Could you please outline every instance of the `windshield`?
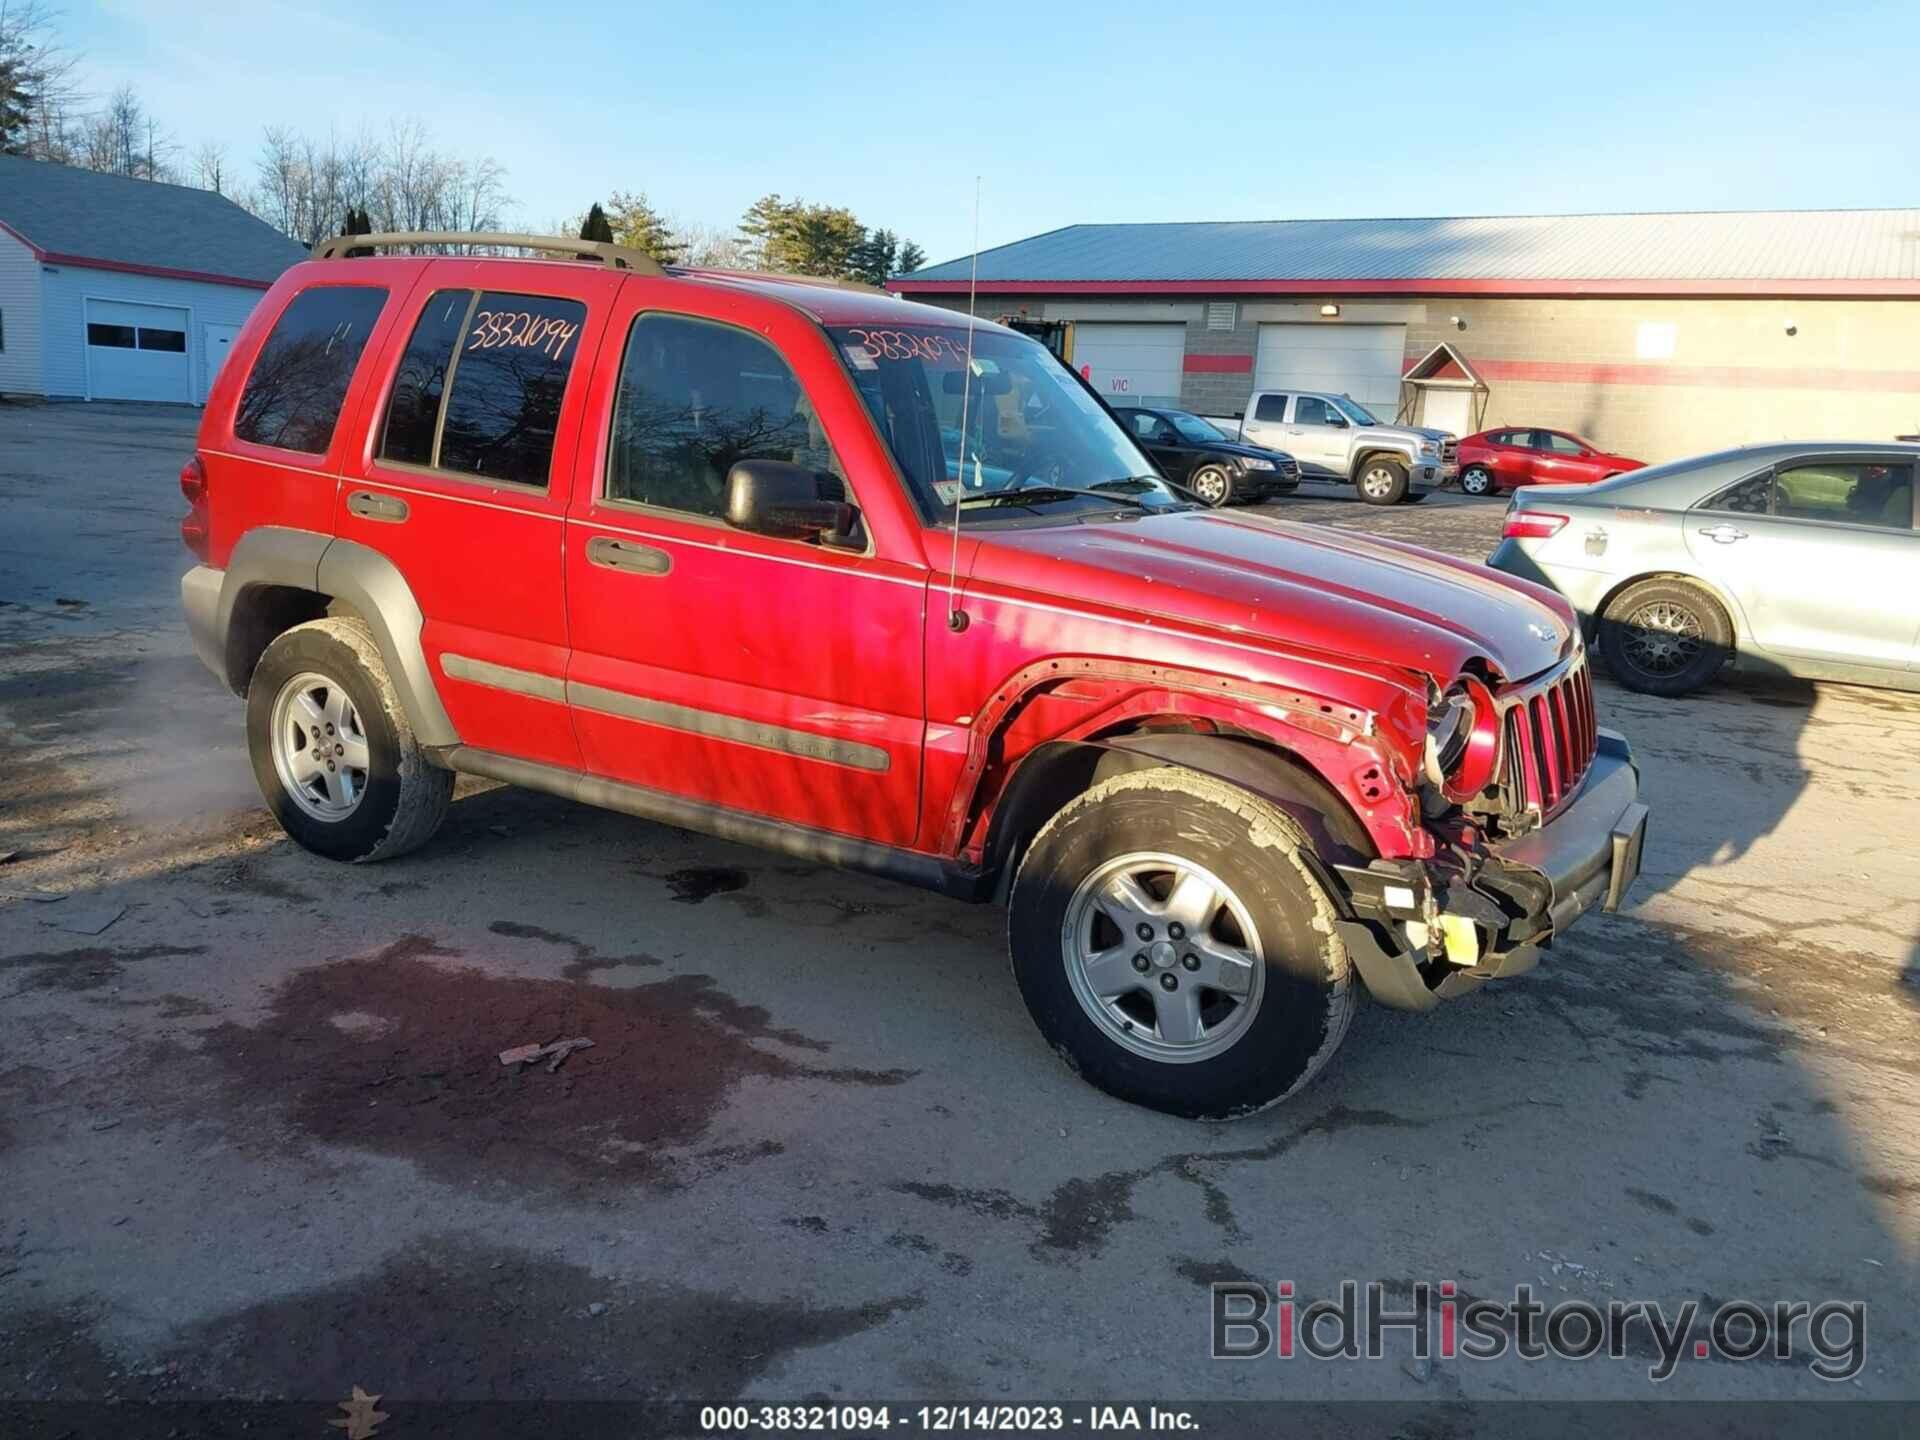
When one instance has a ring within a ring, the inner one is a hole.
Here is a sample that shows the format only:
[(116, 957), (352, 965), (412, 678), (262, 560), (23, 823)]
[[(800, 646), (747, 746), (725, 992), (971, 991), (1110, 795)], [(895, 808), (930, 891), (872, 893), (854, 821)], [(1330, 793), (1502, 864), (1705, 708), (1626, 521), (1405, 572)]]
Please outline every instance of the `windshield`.
[(1363, 406), (1346, 396), (1334, 397), (1332, 403), (1355, 425), (1377, 425), (1382, 423)]
[(1224, 432), (1203, 418), (1184, 412), (1166, 412), (1168, 419), (1183, 438), (1202, 442), (1219, 441), (1228, 439)]
[(924, 516), (935, 523), (950, 523), (956, 500), (1028, 489), (1036, 493), (1021, 504), (962, 506), (963, 522), (1038, 513), (1176, 507), (1183, 503), (1104, 408), (1044, 346), (1028, 338), (982, 327), (972, 332), (972, 371), (967, 370), (968, 337), (965, 325), (902, 328), (830, 326), (830, 335)]

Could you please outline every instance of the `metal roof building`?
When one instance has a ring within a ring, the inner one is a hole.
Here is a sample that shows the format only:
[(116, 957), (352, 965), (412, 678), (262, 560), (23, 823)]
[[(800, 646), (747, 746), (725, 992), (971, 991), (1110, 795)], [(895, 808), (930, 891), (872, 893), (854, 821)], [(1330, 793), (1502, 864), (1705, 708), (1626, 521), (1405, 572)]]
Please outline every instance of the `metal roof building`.
[(195, 404), (203, 400), (229, 344), (262, 292), (305, 253), (301, 247), (222, 196), (207, 191), (104, 174), (0, 155), (0, 393), (61, 398), (153, 400)]
[[(1107, 396), (1235, 415), (1254, 391), (1292, 387), (1349, 393), (1379, 412), (1460, 432), (1524, 422), (1585, 433), (1605, 447), (1655, 460), (1743, 441), (1814, 435), (1886, 437), (1920, 427), (1920, 209), (1853, 210), (1070, 225), (978, 255), (979, 313), (1011, 322), (1053, 343)], [(893, 280), (890, 287), (909, 297), (964, 308), (973, 262), (966, 256)]]

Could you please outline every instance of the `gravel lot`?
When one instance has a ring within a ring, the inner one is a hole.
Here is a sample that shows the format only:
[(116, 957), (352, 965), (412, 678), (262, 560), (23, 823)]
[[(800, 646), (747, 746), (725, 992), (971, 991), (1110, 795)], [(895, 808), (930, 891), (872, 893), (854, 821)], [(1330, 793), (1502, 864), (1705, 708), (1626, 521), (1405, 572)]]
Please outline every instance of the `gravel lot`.
[[(187, 411), (80, 406), (0, 408), (0, 855), (0, 1127), (0, 1399), (273, 1396), (333, 1402), (358, 1384), (395, 1402), (437, 1398), (1390, 1399), (1474, 1408), (1521, 1397), (1918, 1398), (1920, 874), (1920, 697), (1733, 680), (1692, 701), (1660, 702), (1601, 685), (1603, 716), (1637, 745), (1655, 812), (1643, 880), (1629, 914), (1589, 918), (1533, 975), (1421, 1018), (1370, 1008), (1331, 1070), (1290, 1106), (1236, 1126), (1201, 1127), (1118, 1105), (1073, 1078), (1035, 1035), (1006, 970), (1001, 914), (511, 790), (466, 784), (440, 837), (420, 854), (377, 868), (335, 867), (286, 843), (256, 801), (237, 705), (193, 660), (176, 613), (178, 472), (198, 418)], [(1505, 1296), (1523, 1282), (1552, 1299), (1866, 1301), (1867, 1364), (1854, 1381), (1828, 1384), (1797, 1360), (1692, 1360), (1654, 1387), (1646, 1361), (1365, 1363), (1208, 1361), (1209, 1281), (1246, 1275), (1326, 1297), (1348, 1278)], [(1276, 509), (1484, 557), (1502, 507), (1449, 496), (1383, 513), (1328, 493)], [(584, 1033), (596, 1048), (509, 1082), (492, 1056), (512, 1044)]]

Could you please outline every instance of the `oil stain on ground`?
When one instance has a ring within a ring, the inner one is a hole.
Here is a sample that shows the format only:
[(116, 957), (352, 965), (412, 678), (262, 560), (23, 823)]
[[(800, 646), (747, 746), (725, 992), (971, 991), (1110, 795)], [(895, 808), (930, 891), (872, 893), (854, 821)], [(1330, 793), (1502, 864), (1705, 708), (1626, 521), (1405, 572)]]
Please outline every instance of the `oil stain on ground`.
[(23, 972), (23, 978), (12, 994), (32, 991), (58, 991), (76, 993), (102, 989), (122, 979), (125, 965), (154, 960), (203, 954), (207, 948), (203, 945), (176, 946), (156, 944), (118, 947), (93, 946), (62, 951), (34, 952), (0, 956), (0, 970)]
[[(195, 1324), (156, 1353), (110, 1361), (64, 1316), (44, 1331), (65, 1338), (61, 1351), (19, 1356), (0, 1376), (17, 1381), (19, 1398), (95, 1398), (111, 1392), (113, 1370), (165, 1377), (160, 1395), (146, 1382), (122, 1389), (135, 1397), (188, 1401), (208, 1396), (336, 1402), (358, 1385), (380, 1396), (394, 1433), (416, 1434), (429, 1417), (406, 1412), (415, 1403), (505, 1400), (648, 1401), (728, 1399), (791, 1352), (858, 1335), (924, 1303), (908, 1294), (853, 1306), (814, 1306), (797, 1299), (748, 1299), (649, 1282), (598, 1278), (581, 1267), (516, 1250), (475, 1244), (463, 1237), (439, 1237), (340, 1283), (267, 1301)], [(433, 1424), (430, 1433), (468, 1433)]]
[[(460, 954), (421, 936), (409, 936), (373, 954), (297, 971), (274, 992), (268, 1018), (258, 1026), (227, 1024), (204, 1032), (204, 1047), (225, 1069), (240, 1107), (269, 1106), (308, 1139), (406, 1158), (449, 1180), (571, 1191), (603, 1181), (674, 1186), (710, 1169), (698, 1155), (679, 1160), (669, 1152), (701, 1138), (738, 1083), (750, 1077), (872, 1086), (898, 1085), (915, 1072), (806, 1065), (765, 1047), (799, 1037), (768, 1024), (765, 1011), (727, 997), (707, 975), (687, 975), (622, 989), (565, 980), (517, 978), (444, 963)], [(504, 1067), (497, 1057), (505, 1048), (582, 1036), (594, 1045), (570, 1055), (556, 1073), (544, 1065)]]

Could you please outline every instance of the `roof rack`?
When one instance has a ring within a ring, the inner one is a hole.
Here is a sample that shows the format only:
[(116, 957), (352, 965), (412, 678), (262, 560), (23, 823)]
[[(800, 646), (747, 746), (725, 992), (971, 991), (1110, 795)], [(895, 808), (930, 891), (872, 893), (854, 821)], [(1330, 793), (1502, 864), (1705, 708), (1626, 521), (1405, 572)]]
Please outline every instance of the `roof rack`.
[(311, 258), (317, 260), (350, 258), (353, 251), (424, 246), (480, 245), (534, 250), (600, 261), (609, 268), (660, 276), (666, 273), (663, 267), (647, 252), (606, 242), (506, 232), (378, 232), (366, 234), (329, 236), (312, 247)]
[(859, 281), (786, 272), (760, 271), (713, 267), (675, 266), (675, 270), (680, 273), (749, 281), (771, 281), (860, 292), (899, 298), (883, 288)]

